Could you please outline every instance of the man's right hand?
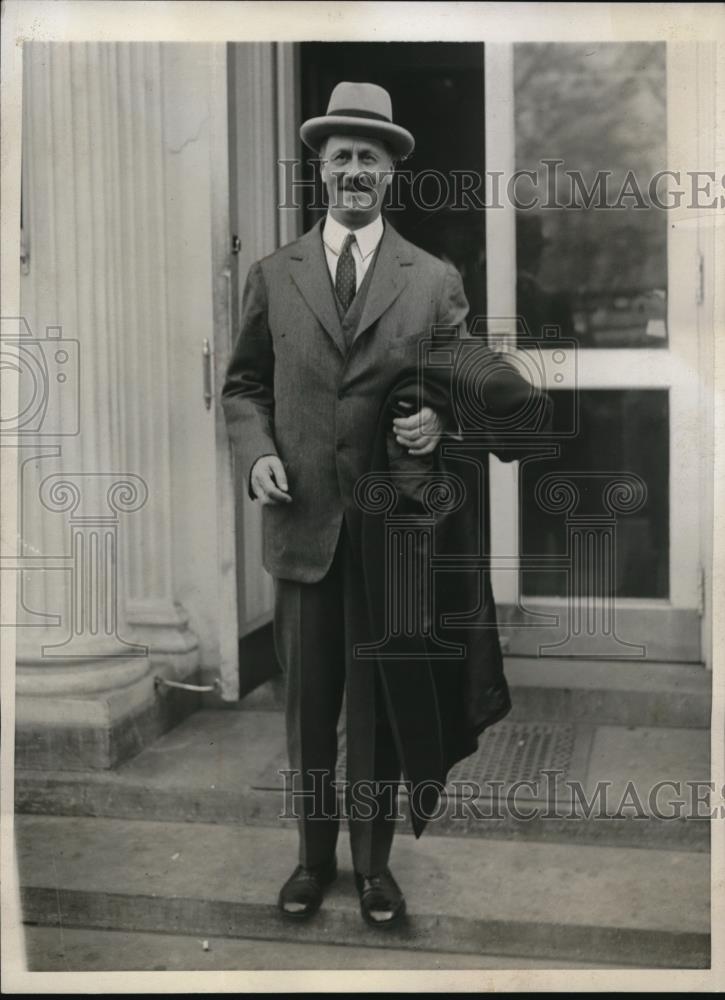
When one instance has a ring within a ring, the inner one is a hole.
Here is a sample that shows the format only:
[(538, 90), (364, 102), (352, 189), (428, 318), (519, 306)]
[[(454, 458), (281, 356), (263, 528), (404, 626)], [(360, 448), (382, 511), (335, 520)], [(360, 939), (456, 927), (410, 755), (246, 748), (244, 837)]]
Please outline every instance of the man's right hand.
[(256, 460), (251, 470), (250, 481), (252, 491), (257, 499), (263, 504), (281, 503), (290, 503), (292, 499), (288, 492), (288, 484), (283, 464), (277, 455), (265, 455)]

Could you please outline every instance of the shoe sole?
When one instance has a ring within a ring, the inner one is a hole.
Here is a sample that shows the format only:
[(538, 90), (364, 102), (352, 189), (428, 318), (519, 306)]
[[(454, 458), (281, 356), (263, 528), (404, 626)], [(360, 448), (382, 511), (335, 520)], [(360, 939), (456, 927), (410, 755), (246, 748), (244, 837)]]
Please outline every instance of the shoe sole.
[[(308, 919), (318, 912), (321, 906), (323, 898), (311, 909), (300, 911), (291, 911), (284, 909), (280, 900), (278, 898), (278, 908), (283, 917), (292, 921), (303, 921)], [(327, 888), (337, 879), (338, 875), (337, 870), (331, 877), (322, 882), (323, 888)]]
[(376, 929), (387, 930), (395, 926), (399, 926), (406, 914), (406, 905), (404, 901), (399, 911), (390, 919), (382, 921), (377, 921), (369, 916), (361, 907), (361, 914), (366, 924)]
[(278, 904), (279, 911), (285, 919), (299, 922), (307, 920), (316, 914), (320, 908), (321, 903), (311, 909), (300, 911), (290, 911), (283, 908), (282, 905)]

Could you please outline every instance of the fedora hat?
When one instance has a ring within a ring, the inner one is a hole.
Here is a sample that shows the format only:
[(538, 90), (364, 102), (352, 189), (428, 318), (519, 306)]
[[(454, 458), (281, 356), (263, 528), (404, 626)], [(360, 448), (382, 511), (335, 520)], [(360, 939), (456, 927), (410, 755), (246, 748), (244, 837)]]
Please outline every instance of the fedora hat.
[(335, 87), (330, 97), (326, 114), (306, 120), (300, 128), (300, 137), (307, 146), (318, 152), (324, 138), (332, 134), (359, 135), (375, 138), (386, 143), (398, 158), (406, 158), (413, 150), (415, 141), (411, 133), (392, 122), (392, 102), (389, 94), (384, 88), (371, 83), (339, 82)]

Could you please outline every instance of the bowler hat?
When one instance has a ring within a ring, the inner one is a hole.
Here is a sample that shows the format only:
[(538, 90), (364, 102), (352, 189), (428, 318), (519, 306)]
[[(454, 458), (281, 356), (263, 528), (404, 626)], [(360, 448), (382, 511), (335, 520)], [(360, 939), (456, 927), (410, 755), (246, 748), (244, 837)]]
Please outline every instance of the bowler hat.
[(383, 88), (373, 83), (340, 82), (335, 87), (330, 97), (326, 114), (306, 120), (299, 129), (303, 143), (318, 152), (324, 138), (332, 134), (360, 135), (377, 139), (386, 143), (397, 157), (406, 158), (413, 150), (415, 141), (411, 133), (392, 121), (392, 103), (389, 93)]

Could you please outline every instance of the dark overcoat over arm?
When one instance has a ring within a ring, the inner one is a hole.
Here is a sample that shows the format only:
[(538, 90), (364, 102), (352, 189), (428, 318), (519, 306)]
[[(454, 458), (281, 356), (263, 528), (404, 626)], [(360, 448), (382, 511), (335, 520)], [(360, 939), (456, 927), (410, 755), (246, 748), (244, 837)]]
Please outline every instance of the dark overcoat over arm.
[[(522, 457), (550, 431), (554, 406), (549, 395), (522, 378), (514, 366), (478, 340), (453, 334), (422, 352), (421, 363), (400, 374), (381, 409), (369, 473), (359, 484), (358, 495), (362, 509), (361, 548), (371, 632), (400, 759), (411, 796), (411, 821), (417, 836), (438, 806), (438, 794), (454, 764), (476, 751), (478, 735), (510, 712), (511, 700), (505, 676), (483, 529), (487, 454), (491, 452), (504, 461)], [(395, 441), (390, 429), (394, 410), (402, 399), (418, 409), (423, 403), (455, 420), (461, 431), (458, 441), (444, 438), (433, 456), (412, 459)], [(450, 359), (445, 366), (425, 365), (425, 354)]]

